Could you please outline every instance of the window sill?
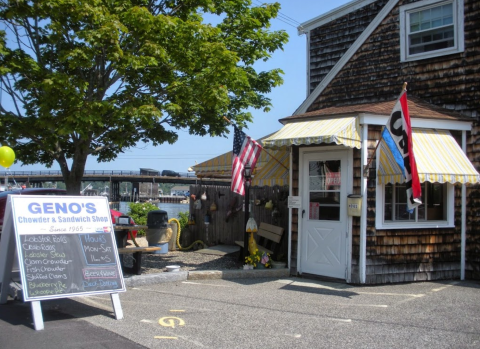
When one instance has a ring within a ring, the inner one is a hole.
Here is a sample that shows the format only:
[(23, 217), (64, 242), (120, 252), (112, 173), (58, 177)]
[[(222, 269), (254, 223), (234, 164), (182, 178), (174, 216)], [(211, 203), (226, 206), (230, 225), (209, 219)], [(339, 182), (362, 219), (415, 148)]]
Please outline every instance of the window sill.
[(376, 224), (376, 229), (381, 230), (393, 230), (404, 229), (402, 230), (409, 229), (426, 229), (447, 228), (454, 228), (455, 226), (446, 221), (431, 221), (423, 223), (414, 222), (412, 223), (408, 223), (400, 221), (380, 224)]

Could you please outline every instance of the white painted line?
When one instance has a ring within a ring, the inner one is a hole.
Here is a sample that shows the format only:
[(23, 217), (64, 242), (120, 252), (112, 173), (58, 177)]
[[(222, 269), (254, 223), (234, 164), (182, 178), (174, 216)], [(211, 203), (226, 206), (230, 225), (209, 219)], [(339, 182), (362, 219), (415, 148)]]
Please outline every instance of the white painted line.
[(297, 286), (314, 288), (331, 290), (336, 291), (347, 291), (353, 287), (348, 285), (338, 284), (340, 285), (334, 287), (317, 283), (311, 282), (303, 282), (287, 280), (277, 280), (276, 282), (292, 286)]
[(156, 325), (157, 321), (147, 320), (148, 319), (143, 319), (141, 320), (140, 321), (140, 322), (147, 323), (155, 323)]
[(388, 308), (388, 305), (384, 305), (368, 304), (354, 304), (336, 303), (332, 303), (331, 305), (345, 306), (352, 307), (369, 307), (384, 308)]
[(451, 287), (458, 284), (458, 282), (454, 282), (451, 284), (449, 284), (439, 288), (433, 289), (430, 291), (434, 292), (438, 292), (450, 287)]
[(328, 318), (324, 318), (327, 320), (342, 322), (347, 323), (352, 323), (352, 320), (350, 319), (344, 319)]
[(205, 286), (222, 287), (226, 288), (230, 288), (233, 286), (223, 285), (210, 284), (194, 282), (183, 281), (182, 283), (187, 284), (198, 285)]
[(300, 334), (283, 334), (286, 336), (296, 338), (300, 338), (303, 336)]
[(394, 296), (398, 296), (409, 297), (418, 298), (423, 297), (426, 295), (424, 294), (411, 294), (393, 293), (387, 293), (365, 292), (356, 292), (354, 293), (369, 295), (379, 295)]

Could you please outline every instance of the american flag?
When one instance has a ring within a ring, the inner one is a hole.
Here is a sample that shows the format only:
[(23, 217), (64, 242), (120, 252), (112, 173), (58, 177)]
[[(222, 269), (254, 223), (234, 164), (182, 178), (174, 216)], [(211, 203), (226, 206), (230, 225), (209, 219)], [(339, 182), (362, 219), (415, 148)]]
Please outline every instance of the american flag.
[(231, 190), (243, 196), (245, 194), (244, 185), (244, 168), (247, 163), (249, 163), (253, 171), (262, 149), (261, 145), (241, 131), (234, 125), (233, 159), (232, 162), (232, 173)]

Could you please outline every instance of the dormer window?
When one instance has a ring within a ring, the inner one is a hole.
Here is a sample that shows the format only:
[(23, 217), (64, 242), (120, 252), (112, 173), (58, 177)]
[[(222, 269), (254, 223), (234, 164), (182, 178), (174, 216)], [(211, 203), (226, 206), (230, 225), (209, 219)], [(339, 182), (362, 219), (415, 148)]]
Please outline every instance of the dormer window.
[(410, 61), (461, 52), (464, 50), (464, 43), (463, 0), (450, 0), (446, 1), (432, 0), (425, 0), (400, 7), (401, 43), (401, 61)]

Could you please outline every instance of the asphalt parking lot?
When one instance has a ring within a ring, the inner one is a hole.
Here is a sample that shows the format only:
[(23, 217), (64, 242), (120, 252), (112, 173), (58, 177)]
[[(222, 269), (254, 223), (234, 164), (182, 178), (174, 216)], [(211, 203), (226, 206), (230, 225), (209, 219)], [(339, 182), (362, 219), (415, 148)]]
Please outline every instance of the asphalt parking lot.
[[(0, 318), (0, 333), (3, 339), (9, 329), (15, 328), (18, 343), (11, 342), (17, 348), (27, 348), (20, 343), (22, 338), (37, 338), (36, 348), (193, 348), (436, 348), (480, 348), (480, 283), (453, 281), (374, 286), (357, 286), (298, 278), (269, 279), (187, 280), (130, 287), (120, 297), (125, 319), (116, 321), (113, 312), (110, 297), (106, 295), (43, 301), (42, 308), (48, 316), (45, 320), (45, 331), (36, 331), (27, 323), (10, 324)], [(71, 335), (59, 343), (38, 341), (44, 337), (60, 341), (59, 320), (77, 327), (74, 331), (87, 331), (81, 335)], [(8, 306), (16, 305), (0, 306), (0, 313)]]

